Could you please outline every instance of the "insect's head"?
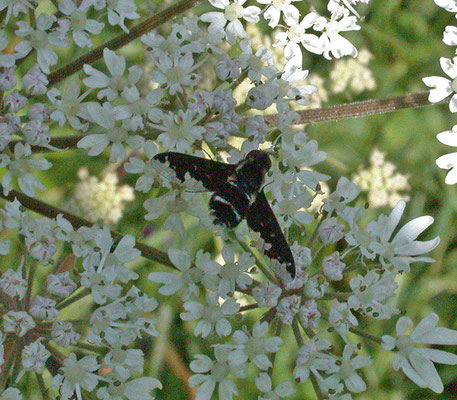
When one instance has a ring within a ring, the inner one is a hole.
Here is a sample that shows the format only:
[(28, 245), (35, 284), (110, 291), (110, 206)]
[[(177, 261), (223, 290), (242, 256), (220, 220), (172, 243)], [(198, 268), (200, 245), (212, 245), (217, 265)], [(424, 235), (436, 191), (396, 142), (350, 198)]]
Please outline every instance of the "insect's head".
[(254, 163), (262, 170), (263, 170), (265, 174), (271, 167), (271, 161), (269, 156), (266, 151), (258, 150), (251, 150), (246, 157), (246, 161), (250, 163)]

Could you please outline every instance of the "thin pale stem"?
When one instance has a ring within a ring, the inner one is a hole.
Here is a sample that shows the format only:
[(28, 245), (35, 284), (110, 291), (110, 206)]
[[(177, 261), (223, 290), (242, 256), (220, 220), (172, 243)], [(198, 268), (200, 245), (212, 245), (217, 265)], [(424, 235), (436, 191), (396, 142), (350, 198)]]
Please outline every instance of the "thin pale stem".
[(103, 50), (107, 48), (112, 50), (116, 50), (122, 47), (159, 26), (191, 8), (202, 0), (184, 0), (160, 12), (141, 23), (131, 28), (129, 32), (118, 36), (96, 48), (48, 75), (49, 86), (52, 86), (82, 69), (85, 64), (90, 64), (103, 57)]

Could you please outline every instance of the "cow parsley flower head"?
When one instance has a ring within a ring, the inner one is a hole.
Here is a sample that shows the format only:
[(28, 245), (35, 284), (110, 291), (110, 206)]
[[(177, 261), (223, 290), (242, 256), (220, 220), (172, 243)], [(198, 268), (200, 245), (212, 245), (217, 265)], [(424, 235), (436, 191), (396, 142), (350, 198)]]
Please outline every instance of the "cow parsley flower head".
[(404, 373), (420, 387), (429, 388), (437, 393), (443, 392), (443, 385), (441, 379), (436, 370), (434, 363), (439, 363), (453, 365), (457, 365), (457, 355), (441, 350), (422, 347), (418, 347), (417, 344), (438, 345), (457, 345), (457, 331), (446, 328), (437, 328), (438, 316), (432, 313), (425, 317), (408, 335), (407, 331), (414, 325), (409, 317), (400, 317), (396, 325), (396, 337), (386, 335), (382, 336), (383, 346), (386, 350), (394, 350), (398, 352), (393, 361), (393, 366), (395, 370), (402, 369)]
[(368, 192), (368, 200), (370, 207), (376, 208), (388, 205), (393, 207), (401, 200), (408, 201), (410, 197), (400, 192), (408, 191), (410, 187), (408, 183), (408, 177), (399, 173), (395, 173), (395, 165), (390, 162), (385, 160), (385, 153), (375, 149), (370, 156), (370, 167), (366, 169), (362, 169), (352, 178), (353, 182), (360, 186), (362, 190)]
[(127, 185), (120, 185), (118, 177), (115, 173), (106, 173), (101, 180), (94, 176), (89, 176), (87, 168), (83, 168), (78, 171), (78, 177), (82, 180), (76, 185), (72, 198), (69, 202), (68, 207), (80, 215), (84, 215), (85, 218), (93, 222), (102, 221), (105, 223), (117, 223), (122, 216), (125, 206), (125, 202), (132, 201), (134, 197), (133, 189)]

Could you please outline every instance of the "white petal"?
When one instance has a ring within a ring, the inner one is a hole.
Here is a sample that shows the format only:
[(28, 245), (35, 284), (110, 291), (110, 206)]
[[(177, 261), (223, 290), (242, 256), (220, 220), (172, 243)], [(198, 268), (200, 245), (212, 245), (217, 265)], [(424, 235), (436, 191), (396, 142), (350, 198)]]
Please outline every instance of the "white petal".
[(451, 146), (457, 147), (457, 125), (454, 125), (451, 130), (445, 131), (442, 132), (437, 135), (437, 139), (442, 143), (446, 145)]
[(455, 65), (453, 61), (455, 61), (444, 57), (440, 57), (440, 63), (441, 67), (446, 74), (451, 78), (453, 79), (457, 77), (457, 71)]
[(456, 365), (457, 363), (457, 355), (445, 351), (433, 349), (422, 349), (422, 351), (426, 357), (427, 357), (432, 361), (436, 363), (438, 363), (450, 365)]
[(414, 219), (405, 224), (398, 232), (395, 236), (392, 242), (399, 243), (401, 244), (410, 242), (416, 239), (419, 235), (421, 233), (429, 226), (433, 223), (434, 219), (430, 216), (423, 216)]
[(414, 256), (427, 253), (435, 249), (440, 242), (440, 238), (438, 237), (428, 241), (416, 241), (403, 245), (395, 247), (395, 254), (402, 256)]
[(436, 161), (437, 166), (440, 168), (445, 169), (449, 169), (457, 165), (457, 151), (453, 153), (446, 154), (444, 155), (439, 157)]

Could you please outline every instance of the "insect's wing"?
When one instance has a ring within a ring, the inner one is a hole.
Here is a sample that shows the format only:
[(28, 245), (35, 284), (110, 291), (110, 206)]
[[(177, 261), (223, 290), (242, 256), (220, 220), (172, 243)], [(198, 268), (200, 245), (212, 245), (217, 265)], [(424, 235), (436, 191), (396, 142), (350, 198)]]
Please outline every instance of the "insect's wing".
[(249, 209), (246, 217), (248, 226), (255, 232), (259, 232), (261, 237), (269, 246), (264, 250), (265, 254), (271, 258), (278, 260), (281, 264), (285, 264), (288, 272), (293, 276), (295, 276), (295, 262), (291, 250), (274, 214), (263, 191), (261, 191), (254, 202)]
[(210, 191), (216, 191), (222, 188), (227, 181), (228, 177), (234, 173), (237, 164), (228, 164), (210, 160), (203, 158), (175, 152), (164, 152), (154, 156), (155, 159), (163, 163), (168, 162), (170, 167), (174, 170), (178, 178), (184, 182), (186, 173), (188, 173), (193, 178), (202, 183), (204, 187)]

